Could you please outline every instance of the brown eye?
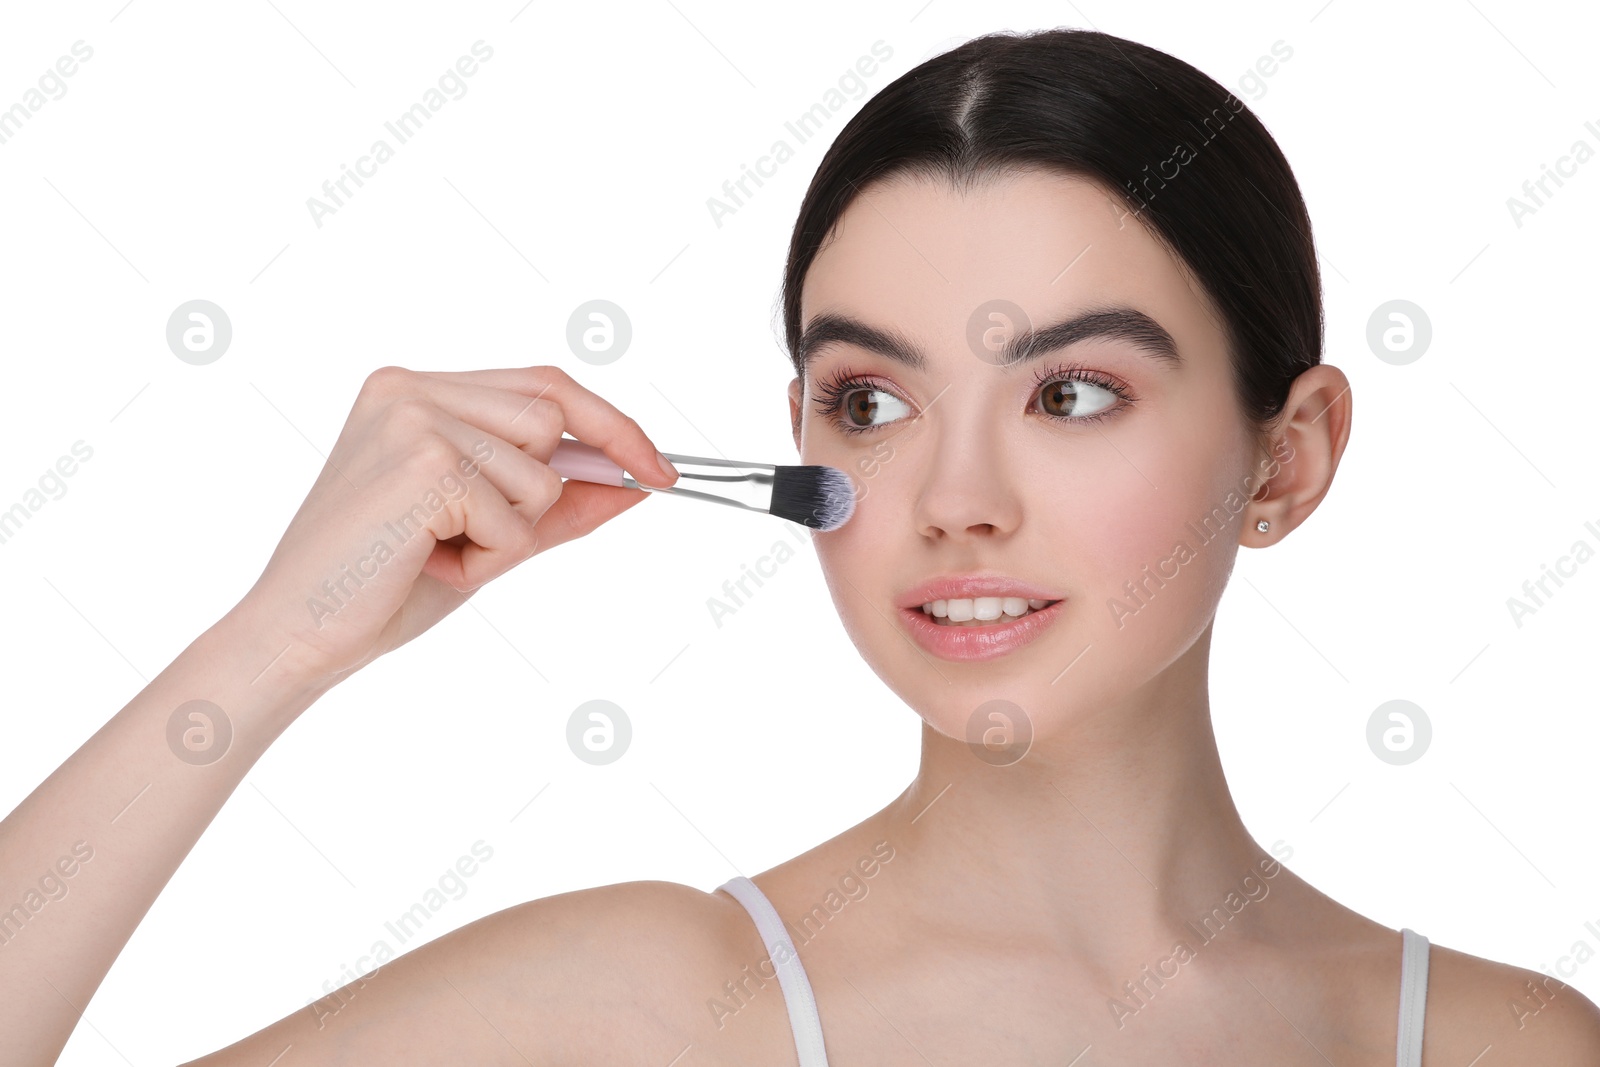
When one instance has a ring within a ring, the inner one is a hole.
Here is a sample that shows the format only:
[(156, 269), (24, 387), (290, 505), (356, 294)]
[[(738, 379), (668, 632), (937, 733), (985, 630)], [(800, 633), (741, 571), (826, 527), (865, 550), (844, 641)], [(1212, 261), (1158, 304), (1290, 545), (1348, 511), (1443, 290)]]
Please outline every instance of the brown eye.
[[(846, 396), (843, 410), (851, 425), (862, 428), (880, 426), (910, 411), (909, 407), (891, 394), (881, 389), (869, 387), (851, 390)], [(883, 421), (872, 422), (873, 415), (881, 408), (885, 408)]]
[[(1038, 394), (1043, 398), (1042, 408), (1046, 413), (1059, 418), (1080, 419), (1096, 415), (1111, 407), (1118, 399), (1117, 395), (1107, 387), (1076, 379), (1060, 379), (1046, 383)], [(1070, 407), (1070, 410), (1057, 410), (1063, 406)]]

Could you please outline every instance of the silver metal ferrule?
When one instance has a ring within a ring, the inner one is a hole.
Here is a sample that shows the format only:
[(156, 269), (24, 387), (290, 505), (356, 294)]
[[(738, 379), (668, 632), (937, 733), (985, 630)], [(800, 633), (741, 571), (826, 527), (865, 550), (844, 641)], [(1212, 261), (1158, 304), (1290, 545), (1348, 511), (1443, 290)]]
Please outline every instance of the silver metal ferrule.
[[(642, 484), (625, 471), (622, 476), (624, 487), (700, 499), (749, 510), (771, 513), (775, 466), (771, 464), (663, 453), (678, 471), (681, 479), (671, 487), (656, 487)], [(682, 487), (687, 480), (716, 487), (714, 493)], [(746, 473), (729, 473), (735, 469)]]

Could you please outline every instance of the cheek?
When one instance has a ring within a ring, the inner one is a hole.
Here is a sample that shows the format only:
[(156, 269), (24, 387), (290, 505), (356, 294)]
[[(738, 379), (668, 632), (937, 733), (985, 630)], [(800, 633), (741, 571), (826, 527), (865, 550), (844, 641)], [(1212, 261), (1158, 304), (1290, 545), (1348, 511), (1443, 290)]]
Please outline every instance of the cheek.
[(894, 487), (890, 484), (888, 472), (897, 456), (893, 442), (885, 440), (860, 449), (817, 448), (802, 454), (800, 463), (832, 466), (845, 474), (851, 483), (855, 500), (852, 516), (843, 526), (813, 539), (825, 572), (860, 570), (875, 548), (883, 545), (893, 524), (895, 535), (904, 536), (907, 503), (903, 500), (892, 500)]
[(1211, 616), (1236, 557), (1242, 498), (1217, 482), (1219, 462), (1216, 450), (1195, 448), (1132, 459), (1144, 474), (1118, 479), (1118, 487), (1105, 508), (1097, 510), (1093, 524), (1079, 524), (1084, 550), (1094, 560), (1093, 573), (1081, 576), (1097, 619), (1112, 630), (1126, 630), (1134, 619), (1154, 615), (1177, 625), (1184, 619), (1199, 621)]
[(841, 528), (827, 533), (814, 533), (812, 539), (820, 567), (836, 603), (841, 611), (854, 608), (868, 610), (861, 595), (882, 591), (876, 587), (867, 585), (871, 575), (883, 576), (883, 562), (876, 555), (886, 543), (886, 530), (876, 522), (878, 500), (858, 500), (852, 519)]
[(857, 647), (867, 648), (890, 625), (893, 616), (891, 583), (903, 577), (904, 567), (897, 565), (910, 535), (907, 517), (909, 504), (893, 492), (892, 487), (881, 481), (864, 481), (851, 464), (841, 458), (821, 460), (850, 471), (857, 488), (857, 502), (851, 520), (835, 531), (815, 534), (812, 541), (825, 582), (845, 630)]

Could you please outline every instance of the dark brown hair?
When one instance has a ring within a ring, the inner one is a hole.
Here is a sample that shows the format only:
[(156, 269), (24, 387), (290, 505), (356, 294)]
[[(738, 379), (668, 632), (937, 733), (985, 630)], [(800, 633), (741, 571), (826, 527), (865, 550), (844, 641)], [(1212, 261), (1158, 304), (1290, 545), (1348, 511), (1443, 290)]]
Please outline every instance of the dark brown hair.
[(805, 378), (799, 357), (801, 289), (807, 270), (847, 206), (870, 183), (902, 174), (944, 180), (960, 189), (1014, 167), (1042, 167), (1095, 181), (1120, 195), (1134, 215), (1190, 269), (1223, 316), (1240, 405), (1258, 432), (1281, 412), (1294, 378), (1322, 360), (1323, 324), (1320, 279), (1308, 214), (1291, 168), (1268, 131), (1237, 97), (1197, 68), (1159, 50), (1099, 32), (1059, 29), (983, 35), (919, 64), (877, 93), (849, 120), (824, 156), (803, 199), (790, 243), (782, 294), (786, 346), (798, 376)]

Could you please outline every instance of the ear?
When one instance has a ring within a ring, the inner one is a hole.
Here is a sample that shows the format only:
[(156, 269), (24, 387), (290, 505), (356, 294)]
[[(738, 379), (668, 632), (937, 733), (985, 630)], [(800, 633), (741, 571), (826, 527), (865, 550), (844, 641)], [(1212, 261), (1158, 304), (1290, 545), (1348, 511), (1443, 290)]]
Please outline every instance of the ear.
[[(1240, 544), (1259, 548), (1283, 538), (1309, 516), (1326, 495), (1349, 438), (1352, 414), (1351, 386), (1341, 369), (1320, 363), (1301, 373), (1295, 380), (1282, 413), (1272, 426), (1272, 452), (1258, 454), (1257, 470), (1268, 477), (1246, 509)], [(1269, 521), (1269, 531), (1259, 532), (1256, 525), (1261, 518)]]
[(801, 379), (797, 376), (789, 383), (788, 394), (793, 436), (797, 453), (801, 452), (801, 405), (803, 398), (803, 387)]

